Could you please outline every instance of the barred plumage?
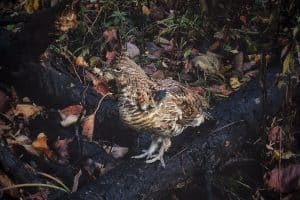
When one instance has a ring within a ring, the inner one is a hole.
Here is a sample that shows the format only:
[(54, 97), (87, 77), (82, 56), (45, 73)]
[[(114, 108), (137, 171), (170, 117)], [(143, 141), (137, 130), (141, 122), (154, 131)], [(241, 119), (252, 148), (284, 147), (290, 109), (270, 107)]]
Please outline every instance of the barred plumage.
[[(169, 79), (158, 81), (151, 80), (145, 73), (141, 67), (127, 57), (123, 56), (114, 67), (109, 68), (108, 72), (112, 74), (116, 82), (118, 90), (118, 97), (119, 111), (121, 119), (127, 124), (140, 132), (146, 132), (154, 135), (149, 149), (142, 154), (134, 157), (135, 158), (140, 158), (147, 157), (146, 163), (150, 163), (159, 159), (164, 167), (163, 153), (167, 151), (171, 144), (170, 138), (179, 134), (188, 126), (198, 126), (204, 121), (205, 115), (204, 111), (208, 106), (206, 100), (201, 96), (176, 81)], [(158, 148), (159, 143), (161, 143), (158, 154), (154, 155), (153, 154)]]

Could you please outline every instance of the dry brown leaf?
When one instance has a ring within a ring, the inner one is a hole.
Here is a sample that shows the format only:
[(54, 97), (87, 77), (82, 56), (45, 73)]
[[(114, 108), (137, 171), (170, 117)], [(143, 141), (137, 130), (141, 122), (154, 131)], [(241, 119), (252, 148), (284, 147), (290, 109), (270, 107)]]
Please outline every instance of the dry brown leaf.
[(23, 148), (29, 153), (36, 156), (40, 156), (40, 154), (34, 147), (33, 149), (32, 142), (27, 136), (23, 135), (20, 135), (18, 136), (13, 139), (7, 139), (7, 143), (10, 144), (16, 145), (15, 144), (25, 147)]
[(212, 52), (213, 52), (219, 49), (221, 45), (220, 41), (215, 41), (214, 43), (209, 46), (208, 50)]
[(77, 122), (80, 116), (80, 115), (83, 111), (83, 107), (80, 105), (71, 105), (73, 106), (69, 106), (63, 109), (58, 111), (60, 115), (63, 120), (60, 122), (63, 127), (67, 127)]
[[(1, 171), (0, 172), (0, 184), (1, 188), (14, 186), (15, 184), (8, 176)], [(9, 196), (14, 198), (18, 199), (19, 196), (20, 198), (19, 190), (17, 188), (13, 188), (9, 190), (4, 191), (9, 195)]]
[(44, 133), (40, 133), (37, 137), (35, 141), (32, 142), (32, 146), (36, 149), (44, 153), (47, 157), (51, 159), (53, 156), (53, 151), (51, 150), (50, 149), (47, 143), (47, 137)]
[(62, 139), (59, 138), (55, 141), (54, 146), (58, 154), (61, 158), (67, 159), (69, 158), (69, 154), (68, 147), (69, 143), (73, 141), (73, 139), (72, 138), (68, 138)]
[(86, 77), (88, 80), (92, 81), (93, 85), (93, 87), (97, 92), (98, 93), (102, 95), (103, 96), (104, 96), (109, 93), (110, 93), (109, 90), (108, 86), (105, 82), (94, 75), (94, 74), (87, 72)]
[(273, 169), (272, 171), (265, 174), (264, 178), (265, 182), (269, 188), (274, 190), (280, 192), (284, 193), (293, 191), (299, 189), (300, 166), (300, 164), (294, 164), (290, 165), (285, 168), (278, 169), (278, 168)]
[(222, 85), (213, 85), (210, 87), (206, 89), (210, 91), (213, 93), (220, 93), (225, 96), (230, 96), (228, 95), (232, 92), (228, 90), (225, 84), (220, 84)]
[(234, 56), (234, 68), (239, 71), (242, 71), (243, 69), (244, 57), (244, 53), (242, 52), (240, 52)]
[(283, 132), (281, 127), (279, 126), (274, 126), (276, 127), (272, 127), (269, 132), (268, 135), (268, 139), (270, 143), (275, 143), (280, 141), (280, 138), (281, 140), (283, 136), (282, 134)]
[(17, 104), (16, 109), (15, 107), (14, 114), (17, 115), (22, 115), (28, 118), (30, 117), (34, 117), (39, 114), (42, 110), (42, 107), (34, 105), (28, 104)]
[(92, 114), (83, 119), (82, 126), (82, 134), (88, 138), (90, 140), (94, 139), (93, 138), (94, 130), (95, 117), (95, 113)]
[(65, 116), (65, 117), (61, 117), (63, 118), (68, 117), (66, 116), (73, 115), (80, 115), (83, 110), (83, 107), (80, 105), (72, 105), (67, 107), (66, 107), (63, 109), (59, 111)]
[(107, 51), (106, 56), (106, 61), (109, 63), (111, 63), (114, 59), (116, 56), (116, 52), (114, 51)]
[(111, 42), (115, 40), (118, 40), (118, 36), (117, 31), (115, 28), (112, 28), (112, 29), (104, 31), (103, 34), (103, 36), (106, 42)]
[(110, 146), (104, 145), (103, 147), (106, 152), (110, 155), (114, 157), (115, 159), (122, 158), (128, 153), (128, 147), (123, 147), (115, 145), (114, 146)]

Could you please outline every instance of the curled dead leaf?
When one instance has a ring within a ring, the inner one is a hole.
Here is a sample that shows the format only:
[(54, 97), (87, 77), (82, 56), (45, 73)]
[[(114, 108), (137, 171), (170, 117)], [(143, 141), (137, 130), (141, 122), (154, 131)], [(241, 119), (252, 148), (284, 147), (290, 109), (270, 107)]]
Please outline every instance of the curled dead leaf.
[(94, 139), (93, 138), (94, 130), (95, 117), (95, 113), (92, 114), (83, 119), (82, 126), (82, 134), (88, 138), (90, 140)]
[(32, 143), (32, 146), (39, 151), (43, 152), (47, 157), (51, 159), (53, 156), (53, 151), (51, 150), (50, 149), (47, 143), (47, 136), (43, 133), (41, 133), (37, 136), (36, 141), (35, 139)]
[(276, 191), (284, 193), (293, 191), (299, 189), (300, 184), (299, 186), (300, 170), (300, 164), (293, 164), (281, 169), (276, 168), (269, 172), (265, 174), (264, 179), (265, 182), (268, 187)]
[(30, 117), (34, 117), (40, 113), (42, 111), (42, 107), (34, 105), (28, 104), (17, 104), (16, 109), (15, 107), (14, 114), (17, 115), (23, 115), (23, 116), (28, 118)]
[(118, 36), (117, 29), (113, 28), (110, 29), (103, 32), (103, 36), (106, 42), (111, 42), (117, 40), (118, 40)]
[(76, 65), (82, 67), (89, 67), (88, 63), (84, 60), (83, 56), (79, 56), (75, 58), (74, 63)]

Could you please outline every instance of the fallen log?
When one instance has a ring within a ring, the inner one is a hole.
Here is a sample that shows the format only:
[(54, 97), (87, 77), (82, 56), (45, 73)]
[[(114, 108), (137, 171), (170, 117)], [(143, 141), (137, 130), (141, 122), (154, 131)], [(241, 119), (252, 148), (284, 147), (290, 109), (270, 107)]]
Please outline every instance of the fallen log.
[[(249, 84), (232, 95), (229, 99), (221, 102), (213, 108), (212, 114), (217, 123), (209, 129), (197, 135), (190, 133), (195, 133), (199, 129), (191, 129), (182, 135), (191, 135), (189, 139), (179, 145), (172, 146), (171, 151), (165, 158), (167, 167), (165, 169), (157, 163), (149, 165), (141, 161), (129, 160), (116, 169), (112, 170), (110, 173), (87, 185), (82, 188), (76, 193), (69, 197), (69, 199), (150, 199), (160, 197), (162, 192), (173, 188), (178, 184), (185, 181), (196, 173), (203, 173), (213, 181), (213, 178), (227, 161), (238, 157), (243, 150), (249, 139), (255, 135), (264, 116), (263, 107), (262, 96), (257, 80), (252, 80)], [(267, 103), (266, 114), (271, 115), (278, 111), (283, 101), (283, 92), (277, 89), (275, 82), (278, 70), (273, 69), (268, 72), (266, 80), (267, 86)], [(227, 147), (225, 143), (227, 140), (231, 144)], [(184, 136), (177, 136), (179, 138)]]

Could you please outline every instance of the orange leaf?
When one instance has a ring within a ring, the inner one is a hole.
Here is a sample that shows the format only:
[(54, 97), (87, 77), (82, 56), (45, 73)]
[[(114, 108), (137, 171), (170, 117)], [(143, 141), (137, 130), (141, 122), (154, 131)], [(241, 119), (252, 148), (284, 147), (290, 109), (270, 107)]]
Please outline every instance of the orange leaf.
[(66, 107), (63, 109), (59, 111), (66, 116), (73, 115), (80, 115), (83, 110), (83, 107), (80, 105), (73, 105)]
[(41, 133), (37, 136), (36, 140), (32, 142), (32, 146), (36, 149), (43, 152), (48, 158), (52, 158), (53, 157), (53, 153), (50, 149), (47, 143), (47, 137), (44, 133)]
[(85, 60), (84, 60), (83, 56), (79, 56), (75, 58), (74, 63), (75, 65), (83, 67), (88, 67), (89, 66)]
[(92, 114), (88, 116), (83, 120), (82, 127), (83, 131), (82, 129), (82, 134), (88, 138), (90, 140), (92, 140), (94, 132), (94, 127), (95, 117), (95, 113)]

